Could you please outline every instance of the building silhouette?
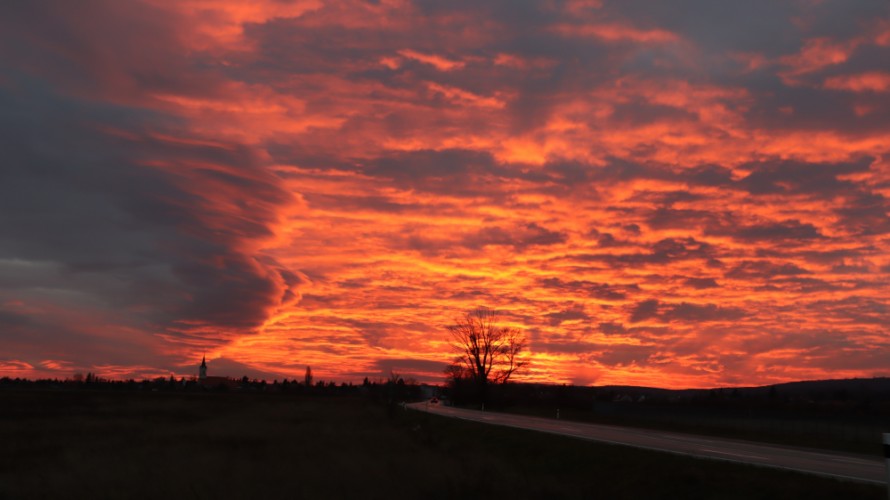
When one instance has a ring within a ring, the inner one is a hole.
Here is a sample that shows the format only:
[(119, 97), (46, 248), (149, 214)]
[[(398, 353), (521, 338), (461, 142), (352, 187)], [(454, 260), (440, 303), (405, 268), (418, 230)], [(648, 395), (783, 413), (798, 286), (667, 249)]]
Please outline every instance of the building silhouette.
[(239, 389), (239, 382), (226, 376), (208, 376), (208, 368), (205, 354), (202, 358), (202, 362), (199, 368), (198, 384), (207, 389)]

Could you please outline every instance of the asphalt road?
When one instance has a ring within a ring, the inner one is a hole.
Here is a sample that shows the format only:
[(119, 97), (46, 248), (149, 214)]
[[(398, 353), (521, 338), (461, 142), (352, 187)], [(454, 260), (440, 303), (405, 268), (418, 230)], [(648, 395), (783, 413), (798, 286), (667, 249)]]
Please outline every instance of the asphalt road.
[(616, 426), (581, 423), (569, 421), (454, 408), (422, 402), (408, 405), (409, 408), (450, 417), (496, 425), (539, 431), (597, 441), (702, 458), (736, 462), (760, 466), (792, 470), (806, 473), (877, 484), (886, 484), (886, 473), (883, 457), (869, 457), (787, 447), (713, 437)]

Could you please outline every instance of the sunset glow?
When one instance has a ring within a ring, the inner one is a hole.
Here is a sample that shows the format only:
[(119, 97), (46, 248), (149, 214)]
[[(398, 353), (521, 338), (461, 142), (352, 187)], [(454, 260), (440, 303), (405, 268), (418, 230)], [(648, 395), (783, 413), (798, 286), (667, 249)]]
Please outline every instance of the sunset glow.
[(61, 377), (88, 371), (115, 378), (194, 375), (204, 354), (213, 373), (274, 379), (300, 377), (309, 364), (317, 379), (356, 382), (390, 372), (438, 384), (451, 357), (446, 326), (464, 311), (487, 305), (529, 337), (531, 367), (516, 380), (582, 384), (633, 384), (675, 388), (770, 384), (800, 379), (890, 376), (890, 5), (885, 1), (710, 2), (594, 1), (515, 2), (353, 1), (322, 2), (132, 1), (16, 2), (0, 6), (0, 143), (5, 154), (0, 179), (0, 376)]

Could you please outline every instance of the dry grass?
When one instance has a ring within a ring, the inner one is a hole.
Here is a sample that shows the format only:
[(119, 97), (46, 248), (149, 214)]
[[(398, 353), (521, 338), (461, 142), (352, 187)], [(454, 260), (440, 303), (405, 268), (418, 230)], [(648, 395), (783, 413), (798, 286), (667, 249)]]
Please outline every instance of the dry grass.
[(360, 398), (313, 398), (271, 394), (202, 394), (0, 391), (0, 498), (308, 498), (834, 498), (883, 498), (882, 488), (730, 464), (695, 460), (511, 429), (495, 428), (405, 411), (390, 420), (383, 409)]

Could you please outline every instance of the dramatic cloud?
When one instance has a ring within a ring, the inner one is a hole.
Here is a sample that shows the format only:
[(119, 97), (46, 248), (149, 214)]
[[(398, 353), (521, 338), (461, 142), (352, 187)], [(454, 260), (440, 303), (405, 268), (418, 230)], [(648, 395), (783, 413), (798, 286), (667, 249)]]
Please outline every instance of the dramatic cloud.
[(890, 340), (890, 8), (884, 0), (719, 3), (707, 1), (434, 2), (425, 0), (252, 2), (248, 5), (224, 0), (49, 1), (5, 4), (0, 10), (0, 146), (0, 375), (65, 377), (82, 370), (120, 378), (192, 373), (204, 353), (216, 374), (299, 378), (308, 364), (321, 380), (355, 380), (394, 372), (434, 382), (451, 357), (445, 327), (461, 312), (483, 305), (498, 308), (505, 323), (527, 331), (532, 351), (527, 381), (693, 386), (770, 383), (805, 378), (886, 375)]

